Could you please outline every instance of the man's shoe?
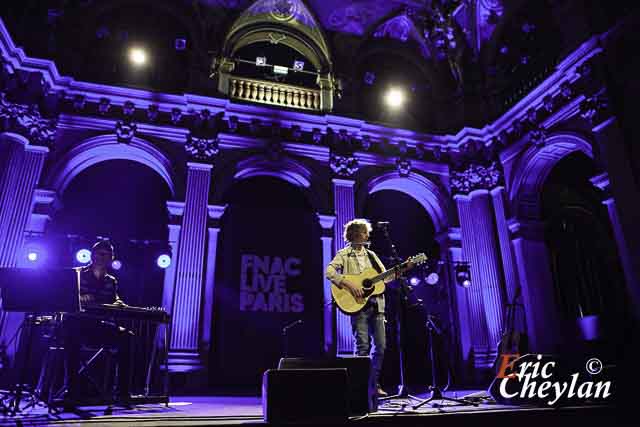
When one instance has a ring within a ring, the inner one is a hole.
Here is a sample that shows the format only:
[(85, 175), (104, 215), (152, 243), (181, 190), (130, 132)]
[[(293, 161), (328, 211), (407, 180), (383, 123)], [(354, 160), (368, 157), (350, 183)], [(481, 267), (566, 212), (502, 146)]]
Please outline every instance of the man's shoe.
[(388, 396), (388, 392), (387, 394), (380, 386), (378, 386), (376, 392), (377, 396), (380, 397), (384, 397)]

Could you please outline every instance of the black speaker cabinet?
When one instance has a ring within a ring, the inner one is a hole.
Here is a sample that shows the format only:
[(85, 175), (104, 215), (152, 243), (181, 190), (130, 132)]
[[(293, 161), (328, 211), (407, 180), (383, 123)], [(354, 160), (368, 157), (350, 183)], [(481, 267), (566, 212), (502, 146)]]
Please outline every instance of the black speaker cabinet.
[(288, 369), (268, 370), (263, 374), (262, 395), (262, 400), (264, 421), (270, 423), (303, 422), (307, 421), (322, 422), (328, 424), (348, 421), (347, 386), (347, 369)]
[(371, 361), (369, 357), (363, 356), (356, 356), (352, 357), (346, 357), (319, 359), (297, 358), (281, 358), (279, 364), (278, 369), (316, 369), (345, 368), (347, 371), (347, 397), (349, 405), (349, 412), (351, 416), (360, 415), (364, 415), (377, 410), (377, 398), (375, 384), (370, 374), (371, 366)]

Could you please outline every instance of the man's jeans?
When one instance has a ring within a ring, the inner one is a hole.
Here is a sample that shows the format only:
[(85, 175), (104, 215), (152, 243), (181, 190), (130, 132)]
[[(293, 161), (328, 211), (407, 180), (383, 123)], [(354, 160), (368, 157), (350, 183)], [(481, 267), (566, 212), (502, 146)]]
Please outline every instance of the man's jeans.
[(363, 310), (351, 316), (351, 321), (352, 329), (356, 344), (356, 354), (359, 356), (369, 356), (371, 349), (371, 335), (373, 338), (372, 377), (378, 385), (380, 378), (386, 344), (386, 338), (384, 318), (384, 313), (378, 313), (376, 298), (371, 298)]

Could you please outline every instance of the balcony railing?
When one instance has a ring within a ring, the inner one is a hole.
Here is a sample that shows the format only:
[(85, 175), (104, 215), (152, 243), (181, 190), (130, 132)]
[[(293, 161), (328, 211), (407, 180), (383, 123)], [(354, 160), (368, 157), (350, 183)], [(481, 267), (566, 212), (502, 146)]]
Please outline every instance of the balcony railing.
[(311, 89), (307, 88), (283, 84), (230, 76), (229, 94), (232, 99), (237, 99), (241, 100), (291, 108), (302, 109), (317, 111), (321, 111), (321, 95), (320, 90)]

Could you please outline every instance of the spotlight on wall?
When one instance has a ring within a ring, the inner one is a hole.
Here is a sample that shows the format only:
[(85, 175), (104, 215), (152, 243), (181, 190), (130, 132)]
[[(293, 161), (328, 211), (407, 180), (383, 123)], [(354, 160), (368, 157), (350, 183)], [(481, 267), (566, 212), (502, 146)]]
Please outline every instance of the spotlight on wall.
[(412, 276), (409, 281), (411, 286), (413, 286), (414, 287), (419, 285), (420, 283), (420, 278), (416, 277), (418, 276)]
[(30, 243), (25, 246), (24, 251), (24, 258), (26, 262), (30, 265), (43, 265), (46, 255), (44, 248), (40, 245), (36, 243)]
[(455, 266), (455, 270), (456, 280), (457, 284), (465, 288), (469, 288), (471, 286), (471, 282), (470, 265), (467, 263), (459, 263)]
[(34, 251), (33, 249), (28, 251), (27, 256), (28, 261), (33, 262), (37, 262), (39, 258), (39, 254), (35, 249)]
[(397, 109), (403, 106), (405, 102), (405, 94), (403, 90), (394, 86), (393, 88), (388, 89), (385, 95), (384, 99), (387, 106), (393, 109)]
[(112, 269), (117, 271), (121, 269), (122, 267), (122, 263), (120, 260), (116, 259), (114, 260), (113, 260), (111, 265)]
[(171, 264), (171, 259), (170, 255), (166, 254), (162, 254), (157, 257), (157, 258), (156, 262), (157, 266), (163, 269), (164, 269), (168, 268)]
[(129, 51), (129, 59), (133, 65), (140, 67), (146, 64), (148, 60), (148, 56), (146, 51), (139, 47), (132, 47)]
[(78, 262), (84, 264), (88, 263), (91, 259), (91, 251), (88, 249), (84, 248), (79, 250), (78, 250), (75, 257)]

